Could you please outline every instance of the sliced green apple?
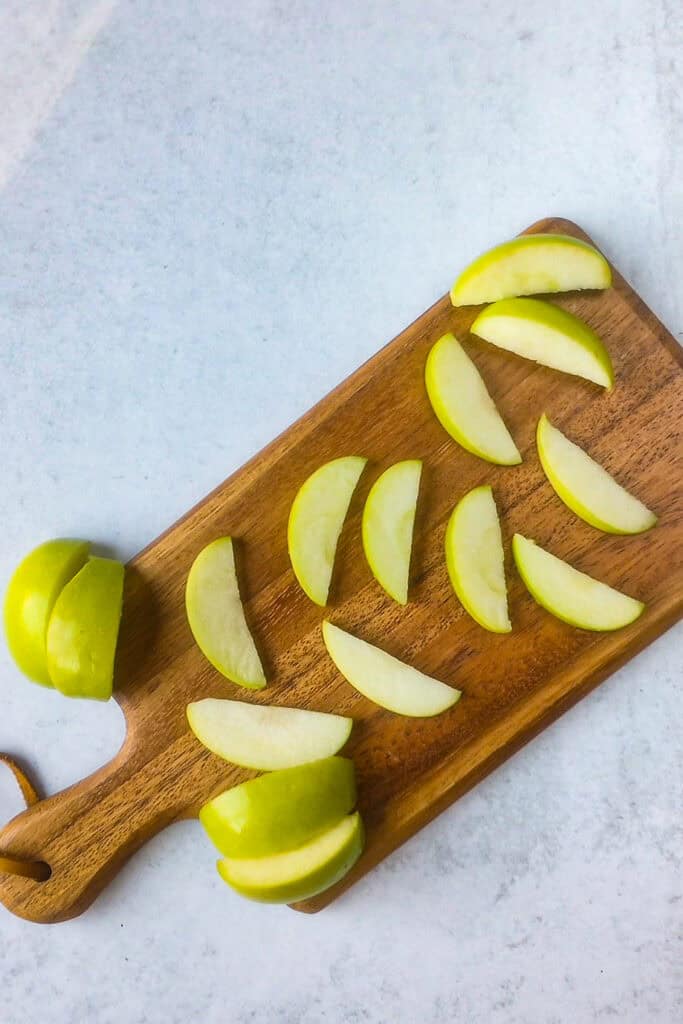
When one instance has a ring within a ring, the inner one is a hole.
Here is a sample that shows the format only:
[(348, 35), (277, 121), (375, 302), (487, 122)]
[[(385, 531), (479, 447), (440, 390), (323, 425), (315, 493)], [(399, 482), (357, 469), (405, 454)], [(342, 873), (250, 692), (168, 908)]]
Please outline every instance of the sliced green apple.
[(352, 728), (352, 719), (332, 714), (285, 707), (253, 705), (238, 701), (207, 698), (187, 705), (187, 716), (191, 729), (202, 744), (219, 757), (238, 765), (263, 771), (270, 771), (287, 768), (332, 756), (338, 752), (348, 739)]
[(594, 631), (612, 631), (628, 625), (640, 616), (645, 608), (644, 604), (579, 571), (520, 534), (516, 534), (513, 539), (513, 555), (519, 572), (528, 590), (537, 603), (559, 619), (579, 628)]
[(53, 686), (47, 667), (46, 643), (47, 625), (55, 603), (65, 584), (80, 570), (87, 560), (91, 544), (83, 540), (57, 539), (42, 544), (32, 551), (19, 565), (10, 579), (4, 602), (4, 622), (7, 641), (11, 655), (22, 672), (32, 680), (44, 686)]
[(578, 317), (548, 302), (525, 298), (511, 298), (497, 301), (483, 310), (475, 320), (471, 328), (471, 333), (498, 347), (557, 370), (584, 378), (608, 389), (614, 384), (614, 373), (609, 353), (597, 333)]
[(460, 691), (422, 673), (378, 648), (346, 632), (328, 621), (323, 621), (322, 628), (324, 641), (330, 656), (340, 672), (354, 688), (376, 704), (398, 714), (413, 717), (430, 717), (441, 713), (456, 703), (462, 695)]
[(64, 587), (56, 601), (48, 624), (46, 644), (48, 670), (54, 686), (66, 696), (108, 700), (112, 693), (115, 655), (122, 608), (124, 573), (124, 567), (120, 562), (106, 558), (92, 557)]
[(200, 812), (199, 818), (208, 835), (223, 855), (232, 858), (259, 857), (283, 852), (300, 846), (331, 827), (354, 808), (356, 800), (356, 791), (354, 765), (350, 758), (330, 757), (318, 761), (266, 774), (228, 790), (204, 805)]
[(373, 485), (366, 500), (362, 521), (362, 535), (364, 551), (373, 575), (388, 594), (401, 605), (407, 604), (408, 596), (409, 575), (414, 523), (422, 466), (421, 460), (407, 460), (395, 464), (383, 472)]
[(487, 461), (504, 465), (514, 465), (522, 462), (520, 454), (485, 386), (484, 382), (475, 365), (468, 357), (455, 337), (449, 333), (440, 338), (432, 348), (427, 359), (425, 374), (426, 389), (435, 414), (447, 432), (464, 448)]
[(548, 420), (544, 413), (539, 421), (537, 429), (537, 447), (541, 463), (547, 478), (561, 500), (581, 518), (591, 525), (606, 532), (616, 534), (638, 534), (651, 528), (657, 523), (657, 517), (640, 501), (619, 485), (607, 471), (590, 457), (584, 450), (570, 440)]
[(472, 490), (461, 499), (451, 515), (446, 532), (445, 545), (447, 566), (452, 585), (459, 599), (472, 618), (489, 631), (500, 633), (510, 632), (511, 626), (508, 611), (502, 536), (495, 502), (491, 486), (481, 486)]
[(497, 246), (480, 256), (461, 273), (450, 292), (453, 306), (475, 305), (515, 296), (589, 289), (605, 289), (611, 285), (611, 272), (608, 262), (593, 246), (576, 238), (559, 234), (533, 234), (521, 236)]
[(232, 541), (231, 537), (222, 537), (207, 545), (197, 556), (188, 575), (185, 598), (188, 621), (194, 637), (201, 651), (216, 669), (233, 682), (250, 689), (262, 689), (266, 684), (265, 674), (255, 645), (247, 624), (239, 592)]
[(269, 903), (289, 903), (309, 898), (323, 891), (344, 877), (357, 860), (363, 850), (364, 834), (360, 815), (356, 813), (343, 819), (327, 831), (296, 849), (266, 857), (250, 858), (223, 858), (217, 865), (221, 878), (240, 894), (253, 900)]
[(333, 460), (319, 467), (302, 485), (295, 498), (291, 508), (288, 525), (288, 548), (292, 567), (302, 588), (312, 601), (321, 606), (327, 603), (337, 545), (352, 496), (367, 460), (361, 457), (349, 456)]

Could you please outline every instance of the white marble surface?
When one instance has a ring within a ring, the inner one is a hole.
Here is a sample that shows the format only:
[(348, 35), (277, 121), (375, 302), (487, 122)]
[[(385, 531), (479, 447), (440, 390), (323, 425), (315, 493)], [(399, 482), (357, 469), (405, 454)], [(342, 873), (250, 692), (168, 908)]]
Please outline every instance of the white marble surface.
[[(677, 0), (531, 0), (362, 2), (157, 0), (5, 0), (0, 9), (0, 417), (2, 448), (0, 582), (3, 586), (17, 556), (45, 536), (65, 533), (95, 537), (127, 558), (443, 293), (457, 268), (481, 249), (546, 214), (563, 214), (584, 224), (675, 333), (683, 331), (683, 74), (683, 10)], [(187, 1024), (319, 1024), (438, 1024), (582, 1024), (595, 1020), (679, 1024), (683, 1017), (681, 628), (665, 636), (324, 913), (312, 918), (240, 902), (214, 876), (211, 853), (196, 825), (175, 826), (138, 855), (83, 919), (52, 927), (31, 926), (0, 911), (0, 1020), (5, 1024)], [(115, 752), (124, 730), (117, 708), (71, 703), (22, 681), (1, 650), (0, 747), (27, 757), (50, 792), (81, 777)], [(20, 808), (12, 787), (1, 775), (0, 820)]]

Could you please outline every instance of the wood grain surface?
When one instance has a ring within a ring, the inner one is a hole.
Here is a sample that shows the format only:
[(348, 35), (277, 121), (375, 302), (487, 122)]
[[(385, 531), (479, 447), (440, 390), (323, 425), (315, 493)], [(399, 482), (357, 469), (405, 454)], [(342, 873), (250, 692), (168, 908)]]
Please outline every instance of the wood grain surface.
[[(616, 385), (612, 392), (509, 355), (467, 335), (478, 308), (453, 309), (445, 297), (136, 558), (130, 564), (117, 667), (116, 697), (126, 715), (128, 735), (116, 759), (89, 778), (25, 811), (0, 832), (0, 854), (47, 862), (52, 874), (45, 882), (0, 873), (0, 899), (12, 912), (41, 923), (66, 919), (83, 912), (121, 864), (150, 837), (175, 820), (195, 815), (205, 799), (253, 775), (206, 752), (187, 730), (185, 704), (208, 695), (336, 712), (354, 717), (355, 726), (345, 752), (355, 759), (368, 846), (354, 870), (340, 885), (296, 908), (314, 912), (326, 904), (676, 620), (683, 610), (683, 379), (680, 347), (617, 273), (609, 291), (552, 297), (555, 302), (587, 320), (603, 337), (615, 363)], [(194, 644), (184, 613), (184, 585), (192, 560), (206, 543), (225, 533), (236, 538), (241, 591), (270, 684), (258, 695), (231, 685), (212, 668)], [(502, 520), (513, 632), (509, 635), (489, 634), (470, 619), (451, 591), (443, 555), (444, 532), (452, 507), (468, 489), (492, 483)], [(347, 453), (370, 459), (355, 495), (339, 546), (329, 609), (324, 612), (306, 599), (293, 577), (286, 550), (287, 513), (298, 486), (321, 462)], [(429, 346), (449, 329), (459, 336), (476, 362), (524, 457), (521, 467), (497, 467), (468, 454), (447, 436), (430, 409), (422, 379)], [(605, 535), (578, 519), (557, 498), (542, 474), (533, 442), (536, 423), (542, 411), (660, 515), (656, 530), (633, 538)], [(630, 627), (612, 634), (592, 634), (562, 624), (534, 604), (510, 562), (510, 538), (519, 530), (584, 571), (648, 603), (644, 615)], [(463, 691), (461, 702), (436, 719), (402, 719), (371, 704), (342, 679), (326, 655), (319, 626), (324, 616)], [(373, 579), (361, 551), (360, 516), (371, 483), (392, 462), (410, 458), (424, 459), (409, 606), (395, 605)], [(586, 237), (572, 222), (556, 219), (537, 223), (529, 231), (558, 231)], [(213, 871), (209, 846), (197, 849), (197, 864)]]

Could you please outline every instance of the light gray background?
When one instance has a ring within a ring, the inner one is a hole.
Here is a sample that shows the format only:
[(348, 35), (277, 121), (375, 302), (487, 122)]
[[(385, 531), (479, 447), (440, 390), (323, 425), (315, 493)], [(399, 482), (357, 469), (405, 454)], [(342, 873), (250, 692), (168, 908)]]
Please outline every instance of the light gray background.
[[(0, 581), (3, 586), (17, 558), (42, 538), (62, 534), (93, 536), (128, 558), (441, 295), (458, 269), (477, 252), (547, 214), (570, 216), (587, 228), (675, 334), (683, 331), (682, 7), (676, 0), (350, 2), (5, 0), (0, 15), (0, 414), (2, 459)], [(198, 825), (177, 825), (140, 852), (83, 919), (53, 927), (31, 926), (0, 911), (0, 1018), (4, 1024), (270, 1023), (576, 1024), (605, 1019), (639, 1024), (683, 1021), (681, 628), (665, 636), (319, 917), (243, 903), (220, 883)], [(28, 758), (49, 792), (80, 778), (116, 752), (124, 729), (118, 709), (67, 701), (22, 680), (1, 649), (0, 747)], [(21, 807), (5, 774), (0, 777), (0, 821)]]

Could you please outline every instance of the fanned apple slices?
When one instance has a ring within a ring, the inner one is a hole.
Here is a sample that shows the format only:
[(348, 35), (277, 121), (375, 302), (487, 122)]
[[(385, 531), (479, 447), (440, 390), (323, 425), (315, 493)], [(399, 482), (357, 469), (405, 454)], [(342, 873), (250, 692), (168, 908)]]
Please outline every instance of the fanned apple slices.
[(375, 578), (389, 595), (400, 604), (405, 605), (408, 599), (409, 575), (414, 523), (421, 476), (422, 464), (420, 460), (407, 460), (395, 464), (383, 472), (373, 485), (366, 500), (362, 521), (362, 539), (366, 558)]

